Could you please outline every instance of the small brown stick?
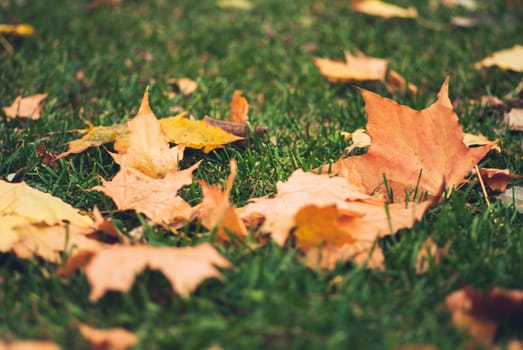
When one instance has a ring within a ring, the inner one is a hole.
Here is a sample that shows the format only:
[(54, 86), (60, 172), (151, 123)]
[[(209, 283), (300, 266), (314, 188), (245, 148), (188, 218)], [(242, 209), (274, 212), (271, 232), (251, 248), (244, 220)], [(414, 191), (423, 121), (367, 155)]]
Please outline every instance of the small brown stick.
[(487, 206), (490, 208), (491, 204), (488, 198), (488, 196), (485, 185), (484, 183), (478, 167), (479, 166), (475, 165), (476, 176), (477, 176), (482, 189), (482, 191), (484, 195)]

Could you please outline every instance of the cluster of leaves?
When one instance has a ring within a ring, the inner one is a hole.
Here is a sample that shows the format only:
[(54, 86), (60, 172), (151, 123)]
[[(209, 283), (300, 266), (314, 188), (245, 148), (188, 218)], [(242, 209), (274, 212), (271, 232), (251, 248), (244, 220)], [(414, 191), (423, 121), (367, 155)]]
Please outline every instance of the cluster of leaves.
[[(238, 209), (229, 201), (237, 170), (235, 161), (230, 164), (230, 174), (223, 189), (198, 178), (204, 197), (199, 204), (191, 205), (178, 192), (194, 182), (193, 174), (200, 161), (182, 170), (180, 166), (186, 148), (202, 149), (206, 153), (248, 137), (248, 104), (239, 91), (234, 93), (231, 104), (231, 122), (211, 120), (195, 121), (185, 113), (172, 117), (158, 119), (149, 104), (149, 95), (146, 91), (137, 115), (126, 123), (105, 127), (90, 125), (82, 138), (69, 143), (69, 149), (55, 157), (53, 161), (95, 147), (114, 142), (114, 153), (109, 153), (120, 168), (110, 180), (102, 179), (101, 184), (92, 188), (112, 198), (118, 211), (134, 211), (146, 216), (150, 225), (157, 225), (177, 235), (184, 235), (179, 228), (189, 224), (206, 229), (193, 234), (208, 234), (222, 248), (240, 241), (253, 242), (258, 246), (267, 243), (267, 236), (278, 245), (293, 245), (300, 251), (299, 257), (311, 268), (332, 269), (339, 263), (351, 262), (372, 269), (385, 269), (384, 256), (378, 241), (420, 221), (428, 209), (466, 181), (468, 175), (497, 143), (486, 140), (467, 142), (448, 96), (448, 78), (443, 84), (436, 102), (422, 111), (417, 111), (367, 90), (360, 90), (368, 117), (366, 131), (349, 135), (356, 142), (355, 135), (367, 135), (367, 140), (357, 145), (369, 148), (364, 155), (341, 157), (337, 163), (324, 165), (313, 171), (296, 170), (287, 181), (278, 183), (276, 193), (268, 196), (250, 199), (247, 205)], [(173, 291), (186, 298), (204, 280), (212, 277), (221, 278), (220, 268), (231, 268), (231, 264), (209, 242), (190, 247), (157, 247), (150, 245), (140, 236), (127, 237), (95, 208), (89, 213), (82, 213), (59, 199), (20, 183), (0, 181), (0, 221), (2, 228), (0, 252), (15, 254), (18, 258), (29, 258), (35, 255), (52, 263), (62, 263), (56, 274), (68, 276), (83, 267), (91, 288), (90, 301), (97, 302), (108, 290), (128, 292), (136, 276), (147, 267), (161, 271), (169, 281)], [(493, 290), (484, 297), (468, 287), (449, 296), (447, 303), (456, 323), (470, 328), (473, 335), (485, 344), (491, 344), (500, 319), (521, 308), (521, 291)], [(331, 82), (367, 81), (383, 81), (391, 92), (415, 93), (418, 89), (392, 70), (387, 71), (388, 62), (383, 59), (347, 53), (345, 63), (315, 58), (314, 63)], [(48, 94), (39, 94), (25, 98), (19, 97), (3, 111), (7, 117), (40, 118), (41, 104)], [(361, 1), (352, 5), (355, 10), (384, 16), (417, 17), (415, 9), (399, 10), (377, 1)], [(519, 176), (500, 169), (478, 169), (476, 174), (494, 189), (504, 190), (509, 182)], [(448, 246), (440, 248), (428, 239), (420, 250), (417, 271), (423, 274), (429, 261), (437, 262), (448, 250)], [(122, 337), (122, 347), (132, 346), (137, 338), (131, 334), (105, 335), (82, 324), (79, 330), (95, 344), (105, 344), (108, 340)], [(476, 64), (480, 68), (505, 59), (504, 52)], [(196, 87), (189, 81), (177, 81), (189, 95)], [(489, 305), (509, 304), (506, 310), (492, 313)]]

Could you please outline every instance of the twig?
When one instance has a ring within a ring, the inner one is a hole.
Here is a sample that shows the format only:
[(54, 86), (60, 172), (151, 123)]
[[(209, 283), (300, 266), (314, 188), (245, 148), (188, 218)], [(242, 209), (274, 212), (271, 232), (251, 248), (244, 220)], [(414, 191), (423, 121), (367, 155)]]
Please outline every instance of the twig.
[(490, 208), (491, 204), (488, 198), (488, 194), (487, 193), (486, 188), (481, 175), (479, 169), (477, 165), (475, 165), (476, 176), (477, 176), (482, 189), (483, 195), (484, 195), (487, 206)]

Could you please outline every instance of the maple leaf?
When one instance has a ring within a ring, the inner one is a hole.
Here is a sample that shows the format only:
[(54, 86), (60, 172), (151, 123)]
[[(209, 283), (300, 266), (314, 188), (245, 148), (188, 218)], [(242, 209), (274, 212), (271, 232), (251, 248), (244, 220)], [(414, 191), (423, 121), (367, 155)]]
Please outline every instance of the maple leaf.
[(512, 108), (509, 112), (505, 114), (504, 121), (507, 125), (509, 129), (509, 130), (516, 131), (523, 131), (523, 108)]
[(102, 180), (102, 185), (93, 187), (93, 189), (104, 193), (112, 199), (120, 210), (134, 210), (144, 214), (154, 222), (160, 224), (174, 224), (178, 221), (186, 221), (192, 217), (194, 210), (186, 201), (177, 194), (178, 190), (187, 185), (192, 184), (192, 173), (200, 163), (197, 163), (190, 168), (175, 172), (168, 173), (164, 178), (160, 179), (145, 178), (130, 170), (124, 165), (121, 166), (120, 170), (111, 181)]
[(505, 290), (498, 288), (494, 288), (484, 295), (479, 294), (476, 290), (471, 287), (466, 287), (448, 294), (446, 301), (446, 306), (452, 315), (452, 321), (454, 325), (461, 328), (465, 328), (474, 339), (487, 346), (491, 346), (500, 322), (512, 314), (523, 312), (523, 290)]
[(510, 49), (501, 50), (496, 52), (485, 58), (475, 64), (475, 68), (478, 69), (485, 67), (497, 66), (501, 68), (506, 70), (510, 70), (519, 72), (523, 72), (523, 60), (521, 59), (523, 55), (523, 45), (516, 45)]
[(129, 132), (128, 139), (128, 146), (123, 154), (111, 154), (118, 164), (130, 170), (135, 170), (140, 174), (144, 174), (151, 178), (163, 178), (169, 173), (174, 172), (178, 170), (178, 163), (183, 157), (183, 147), (170, 147), (160, 123), (151, 109), (148, 101), (149, 99), (148, 88), (145, 93), (137, 115), (131, 120), (127, 124)]
[(24, 118), (28, 118), (34, 120), (40, 119), (41, 104), (40, 106), (41, 101), (45, 99), (49, 95), (46, 93), (42, 93), (44, 94), (39, 94), (28, 96), (24, 98), (21, 96), (16, 97), (14, 101), (11, 106), (3, 107), (3, 110), (8, 119), (19, 117)]
[[(193, 247), (155, 247), (143, 245), (127, 246), (116, 245), (91, 253), (87, 253), (87, 258), (80, 262), (76, 260), (71, 260), (72, 268), (66, 263), (63, 270), (71, 273), (84, 264), (87, 278), (91, 286), (90, 301), (96, 301), (109, 290), (125, 292), (129, 291), (136, 276), (147, 267), (162, 272), (169, 281), (173, 290), (185, 298), (204, 280), (212, 277), (221, 278), (221, 274), (216, 267), (229, 268), (233, 266), (208, 243), (204, 243)], [(111, 266), (110, 270), (106, 266)]]
[(206, 154), (217, 148), (223, 147), (223, 146), (245, 138), (237, 136), (225, 131), (218, 127), (210, 125), (203, 121), (199, 121), (191, 120), (182, 115), (161, 119), (162, 128), (166, 135), (168, 141), (176, 144), (188, 146), (189, 148), (202, 149)]
[(133, 333), (125, 329), (121, 328), (101, 329), (97, 329), (85, 324), (79, 324), (78, 328), (81, 334), (90, 344), (93, 350), (104, 350), (108, 349), (113, 350), (124, 350), (133, 347), (138, 341), (138, 337)]
[(487, 184), (490, 189), (503, 192), (511, 181), (515, 179), (520, 179), (523, 177), (513, 173), (508, 169), (484, 168), (480, 168), (479, 171), (483, 181)]
[(29, 222), (49, 224), (50, 225), (67, 221), (75, 225), (82, 227), (88, 227), (92, 225), (92, 220), (88, 217), (79, 213), (75, 208), (56, 197), (33, 188), (24, 183), (10, 183), (0, 179), (0, 216), (11, 215), (16, 215), (24, 218)]
[(322, 75), (324, 75), (329, 81), (334, 82), (366, 81), (369, 80), (384, 81), (388, 64), (388, 60), (367, 56), (361, 53), (354, 57), (350, 52), (346, 51), (345, 54), (345, 62), (333, 61), (333, 60), (316, 57), (313, 58), (313, 62), (319, 69)]
[(312, 247), (306, 251), (304, 260), (308, 267), (314, 269), (318, 268), (328, 270), (334, 269), (338, 263), (349, 261), (359, 266), (365, 266), (370, 269), (381, 270), (385, 269), (383, 252), (378, 244), (374, 241), (365, 241), (361, 240), (353, 243), (336, 246), (327, 244), (317, 247)]
[(50, 341), (26, 340), (20, 340), (8, 341), (0, 340), (0, 350), (58, 350), (62, 349), (55, 343)]
[[(117, 139), (128, 138), (128, 132), (127, 124), (117, 124), (109, 126), (95, 126), (88, 122), (87, 122), (89, 129), (79, 130), (76, 131), (85, 134), (80, 139), (74, 140), (68, 143), (68, 150), (57, 155), (56, 159), (62, 158), (70, 154), (80, 153), (91, 147), (97, 147), (107, 143), (115, 141)], [(125, 148), (120, 147), (120, 150), (125, 149)]]
[(387, 19), (392, 17), (409, 18), (414, 18), (418, 16), (418, 12), (414, 7), (404, 8), (384, 2), (377, 0), (361, 0), (359, 1), (354, 1), (351, 5), (352, 9), (358, 12), (364, 13), (369, 15), (382, 17)]
[(181, 78), (177, 79), (173, 79), (168, 82), (171, 84), (176, 84), (181, 92), (186, 96), (187, 96), (193, 93), (198, 87), (198, 83), (195, 81), (191, 79), (187, 78)]
[(228, 241), (229, 237), (227, 231), (234, 233), (239, 237), (245, 237), (247, 233), (245, 226), (241, 220), (237, 209), (231, 205), (229, 200), (232, 187), (237, 170), (237, 166), (235, 161), (231, 161), (230, 165), (231, 171), (226, 183), (224, 192), (220, 186), (213, 186), (208, 184), (202, 180), (197, 181), (202, 186), (203, 197), (199, 217), (204, 227), (210, 230), (217, 226), (217, 235), (220, 239)]
[[(367, 153), (361, 156), (355, 156), (340, 160), (333, 167), (336, 172), (342, 174), (357, 184), (362, 184), (369, 194), (379, 187), (382, 192), (385, 176), (388, 188), (401, 200), (403, 194), (415, 189), (419, 192), (425, 191), (435, 196), (444, 180), (449, 188), (453, 188), (462, 183), (466, 175), (495, 144), (495, 142), (481, 147), (469, 148), (463, 143), (463, 133), (459, 125), (457, 115), (453, 112), (451, 103), (448, 97), (448, 77), (440, 90), (437, 102), (420, 112), (361, 88), (361, 93), (365, 101), (365, 109), (368, 116), (367, 131), (372, 141)], [(323, 167), (324, 172), (328, 167)]]
[(240, 209), (240, 216), (244, 221), (249, 222), (251, 218), (258, 218), (261, 214), (265, 219), (263, 227), (264, 232), (270, 233), (274, 241), (279, 245), (283, 245), (289, 234), (290, 229), (295, 225), (294, 218), (297, 212), (303, 207), (309, 204), (313, 204), (319, 206), (326, 206), (334, 204), (339, 204), (343, 208), (346, 199), (350, 199), (354, 200), (371, 198), (369, 195), (362, 193), (360, 188), (347, 182), (344, 178), (303, 172), (302, 170), (296, 170), (285, 183), (279, 181), (276, 186), (277, 190), (276, 196), (251, 199), (249, 204)]
[(248, 120), (248, 114), (249, 106), (248, 102), (242, 95), (242, 90), (235, 90), (230, 103), (230, 107), (231, 121), (235, 123), (246, 124)]

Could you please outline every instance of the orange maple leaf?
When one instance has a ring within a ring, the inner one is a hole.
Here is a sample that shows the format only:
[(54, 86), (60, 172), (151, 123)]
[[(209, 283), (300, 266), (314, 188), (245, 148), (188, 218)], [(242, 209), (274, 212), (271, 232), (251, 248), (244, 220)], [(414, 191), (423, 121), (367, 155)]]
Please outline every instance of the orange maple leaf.
[(41, 105), (39, 104), (49, 95), (46, 93), (42, 93), (29, 96), (22, 98), (22, 96), (18, 96), (14, 101), (11, 106), (3, 107), (3, 111), (8, 118), (16, 118), (17, 116), (23, 118), (28, 118), (34, 120), (36, 120), (40, 118)]
[(81, 334), (91, 345), (93, 349), (104, 350), (108, 349), (113, 350), (124, 350), (133, 347), (138, 341), (138, 337), (133, 333), (123, 328), (97, 329), (84, 324), (79, 324), (78, 328)]
[(463, 133), (448, 97), (448, 77), (443, 84), (436, 102), (422, 111), (417, 111), (361, 88), (361, 93), (365, 101), (365, 109), (368, 115), (367, 132), (372, 141), (367, 153), (361, 156), (355, 156), (340, 160), (333, 167), (336, 172), (342, 174), (356, 183), (364, 186), (369, 194), (377, 189), (384, 191), (384, 177), (397, 199), (403, 199), (404, 194), (417, 188), (420, 193), (424, 191), (435, 196), (444, 180), (449, 188), (454, 188), (463, 182), (466, 175), (488, 152), (497, 142), (474, 148), (468, 148), (463, 142)]
[(345, 62), (335, 61), (314, 56), (313, 61), (323, 75), (331, 82), (343, 82), (375, 80), (384, 82), (388, 63), (388, 60), (384, 59), (367, 56), (361, 53), (354, 57), (350, 52), (346, 51), (345, 54)]
[(232, 232), (239, 237), (245, 237), (247, 233), (245, 226), (241, 220), (237, 209), (230, 204), (229, 198), (237, 169), (236, 161), (231, 161), (230, 165), (231, 171), (226, 183), (223, 193), (220, 186), (213, 186), (208, 184), (202, 180), (197, 181), (202, 186), (203, 197), (201, 205), (201, 212), (199, 216), (202, 223), (207, 229), (212, 229), (217, 226), (217, 234), (218, 238), (228, 241), (229, 237), (226, 231)]
[(242, 90), (235, 90), (232, 97), (231, 101), (230, 106), (231, 121), (235, 123), (246, 124), (248, 120), (248, 114), (249, 106), (248, 102), (242, 95)]
[(136, 276), (147, 267), (151, 269), (161, 271), (169, 281), (173, 290), (185, 298), (204, 280), (212, 277), (221, 278), (222, 276), (216, 267), (231, 268), (230, 262), (217, 252), (213, 246), (208, 243), (204, 243), (193, 247), (155, 247), (143, 245), (128, 246), (114, 245), (108, 248), (86, 253), (83, 259), (69, 259), (61, 272), (64, 276), (85, 265), (85, 273), (91, 286), (90, 301), (96, 301), (109, 290), (125, 292), (129, 291)]

